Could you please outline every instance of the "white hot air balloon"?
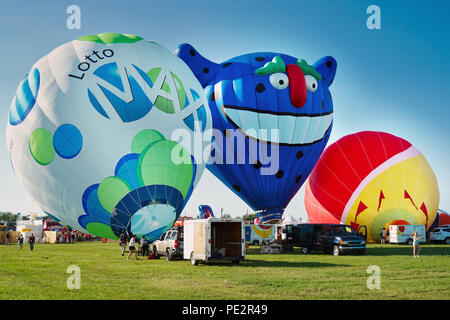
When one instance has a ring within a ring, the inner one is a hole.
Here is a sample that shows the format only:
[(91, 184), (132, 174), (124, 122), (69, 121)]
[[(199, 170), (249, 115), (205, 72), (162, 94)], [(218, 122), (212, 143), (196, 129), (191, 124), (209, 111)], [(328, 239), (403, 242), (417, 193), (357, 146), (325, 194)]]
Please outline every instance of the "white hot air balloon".
[[(150, 240), (156, 239), (175, 222), (198, 181), (204, 168), (204, 162), (191, 152), (191, 141), (171, 141), (174, 130), (185, 129), (192, 137), (211, 128), (211, 117), (204, 92), (198, 81), (183, 61), (158, 44), (133, 35), (107, 33), (83, 37), (60, 46), (38, 61), (20, 84), (11, 104), (6, 138), (14, 171), (27, 193), (43, 211), (71, 227), (102, 237), (115, 239), (124, 228), (131, 234), (144, 235)], [(204, 141), (205, 147), (211, 141)]]

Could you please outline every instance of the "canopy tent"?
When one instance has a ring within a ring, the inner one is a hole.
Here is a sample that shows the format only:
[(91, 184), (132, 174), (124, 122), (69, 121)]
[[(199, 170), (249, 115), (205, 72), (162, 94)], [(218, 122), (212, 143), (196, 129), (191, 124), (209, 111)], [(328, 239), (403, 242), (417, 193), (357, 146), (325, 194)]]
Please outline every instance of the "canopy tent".
[(281, 225), (293, 224), (297, 224), (301, 222), (292, 216), (290, 215), (287, 216), (285, 216), (281, 223)]

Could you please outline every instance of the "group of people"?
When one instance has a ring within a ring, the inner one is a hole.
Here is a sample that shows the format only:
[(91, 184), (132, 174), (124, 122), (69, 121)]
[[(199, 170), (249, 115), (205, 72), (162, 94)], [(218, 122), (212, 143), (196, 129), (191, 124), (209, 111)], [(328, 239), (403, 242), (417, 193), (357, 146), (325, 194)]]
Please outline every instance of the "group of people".
[(60, 233), (59, 232), (56, 236), (56, 243), (75, 243), (75, 233), (71, 231), (68, 232)]
[(119, 243), (121, 251), (123, 257), (128, 243), (129, 254), (127, 256), (127, 261), (134, 254), (136, 260), (139, 260), (138, 255), (139, 249), (136, 247), (140, 247), (141, 252), (143, 257), (144, 256), (150, 257), (155, 254), (153, 252), (150, 256), (149, 252), (150, 243), (143, 235), (139, 241), (138, 237), (133, 234), (129, 240), (127, 235), (126, 230), (122, 230), (121, 234), (119, 238)]
[[(56, 238), (56, 243), (70, 243), (74, 244), (77, 241), (82, 241), (91, 240), (94, 238), (90, 236), (92, 235), (82, 233), (74, 230), (69, 231), (57, 233)], [(41, 238), (37, 238), (32, 232), (26, 239), (30, 246), (30, 250), (33, 250), (37, 241), (39, 241), (42, 243), (46, 243), (47, 239), (45, 235)], [(18, 250), (22, 250), (25, 239), (24, 234), (19, 232), (17, 238)], [(5, 245), (11, 245), (11, 235), (9, 231), (5, 235)]]
[[(24, 241), (24, 237), (22, 233), (19, 233), (18, 237), (17, 238), (18, 250), (22, 250)], [(36, 240), (36, 238), (32, 232), (31, 234), (27, 239), (30, 246), (30, 250), (33, 250)], [(10, 245), (11, 241), (11, 236), (8, 231), (8, 233), (5, 236), (5, 245)]]
[(62, 231), (56, 235), (56, 243), (69, 243), (73, 244), (77, 241), (87, 241), (92, 239), (91, 235), (83, 233), (80, 232), (75, 230), (70, 230), (72, 231)]
[[(419, 252), (420, 254), (421, 248), (419, 242), (424, 237), (422, 236), (419, 237), (418, 233), (415, 230), (411, 235), (411, 236), (413, 240), (412, 246), (413, 244), (413, 256), (414, 258), (419, 257)], [(381, 244), (384, 244), (389, 243), (389, 230), (387, 230), (383, 227), (380, 233)]]

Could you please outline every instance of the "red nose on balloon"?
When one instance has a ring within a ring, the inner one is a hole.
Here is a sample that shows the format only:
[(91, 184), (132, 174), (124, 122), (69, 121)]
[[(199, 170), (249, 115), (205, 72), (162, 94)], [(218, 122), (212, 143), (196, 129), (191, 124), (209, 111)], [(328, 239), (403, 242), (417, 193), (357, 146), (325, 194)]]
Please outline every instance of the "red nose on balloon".
[(306, 101), (307, 97), (307, 90), (305, 78), (303, 72), (299, 66), (295, 64), (286, 65), (286, 69), (289, 80), (290, 88), (290, 96), (291, 102), (294, 107), (299, 108), (303, 107)]

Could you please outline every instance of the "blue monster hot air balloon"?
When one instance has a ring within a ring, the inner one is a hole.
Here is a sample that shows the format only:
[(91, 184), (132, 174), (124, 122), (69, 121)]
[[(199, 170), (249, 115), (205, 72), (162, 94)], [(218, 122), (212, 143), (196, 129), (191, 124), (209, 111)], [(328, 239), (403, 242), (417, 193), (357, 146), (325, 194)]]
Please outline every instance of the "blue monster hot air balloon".
[(308, 64), (305, 60), (278, 53), (264, 52), (247, 54), (230, 59), (220, 64), (210, 61), (203, 57), (190, 44), (181, 44), (174, 53), (187, 63), (203, 87), (208, 98), (213, 120), (213, 127), (223, 133), (223, 139), (214, 133), (215, 140), (211, 158), (213, 162), (207, 167), (211, 171), (253, 209), (258, 212), (261, 222), (266, 223), (279, 221), (285, 208), (307, 178), (321, 154), (329, 138), (332, 126), (333, 105), (329, 88), (334, 79), (337, 65), (335, 59), (329, 56), (322, 58), (312, 65)]

